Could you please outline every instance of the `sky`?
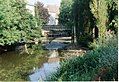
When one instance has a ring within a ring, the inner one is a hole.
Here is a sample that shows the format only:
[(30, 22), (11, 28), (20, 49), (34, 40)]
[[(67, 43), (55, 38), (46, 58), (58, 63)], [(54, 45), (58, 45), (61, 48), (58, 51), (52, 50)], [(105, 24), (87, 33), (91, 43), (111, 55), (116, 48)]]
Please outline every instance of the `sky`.
[(37, 1), (41, 2), (45, 5), (48, 4), (52, 4), (55, 5), (53, 4), (60, 5), (61, 0), (29, 0), (28, 3), (32, 5)]

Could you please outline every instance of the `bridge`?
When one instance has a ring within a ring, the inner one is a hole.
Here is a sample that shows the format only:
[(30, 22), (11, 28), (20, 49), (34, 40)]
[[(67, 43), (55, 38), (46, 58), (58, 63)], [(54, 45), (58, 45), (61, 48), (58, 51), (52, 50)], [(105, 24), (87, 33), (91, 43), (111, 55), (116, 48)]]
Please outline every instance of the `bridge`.
[[(44, 44), (47, 49), (53, 50), (57, 49), (55, 50), (60, 49), (61, 49), (65, 47), (66, 46), (67, 46), (67, 43), (71, 43), (71, 39), (73, 39), (71, 37), (72, 33), (71, 29), (67, 28), (63, 27), (65, 26), (57, 25), (47, 25), (43, 27), (42, 30), (42, 35), (45, 36), (41, 38), (44, 38), (48, 41)], [(43, 42), (43, 39), (42, 40)], [(65, 44), (66, 42), (66, 45)]]
[(72, 31), (71, 30), (71, 29), (65, 27), (60, 25), (47, 25), (43, 26), (43, 28), (41, 30), (43, 36), (48, 37), (67, 37), (71, 36)]
[(43, 27), (41, 31), (42, 32), (42, 36), (44, 36), (48, 41), (49, 39), (49, 42), (57, 40), (55, 41), (57, 42), (69, 41), (70, 40), (71, 42), (72, 30), (68, 28), (63, 27), (65, 26), (57, 25), (46, 25), (44, 26)]

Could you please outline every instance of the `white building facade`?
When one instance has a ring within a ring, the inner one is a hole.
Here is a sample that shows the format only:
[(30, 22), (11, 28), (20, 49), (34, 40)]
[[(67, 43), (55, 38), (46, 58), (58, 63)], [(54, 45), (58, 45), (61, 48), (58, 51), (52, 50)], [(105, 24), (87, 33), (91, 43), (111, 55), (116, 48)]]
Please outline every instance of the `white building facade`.
[(53, 5), (47, 5), (46, 8), (47, 8), (50, 15), (48, 24), (46, 25), (58, 25), (58, 20), (59, 8), (61, 6)]
[[(59, 9), (60, 5), (52, 4), (44, 4), (45, 6), (45, 8), (47, 8), (50, 15), (49, 19), (49, 23), (48, 21), (47, 25), (58, 25), (58, 19)], [(26, 7), (33, 16), (35, 16), (35, 9), (34, 4), (38, 1), (40, 0), (27, 0), (27, 6)], [(31, 2), (32, 1), (34, 2)]]

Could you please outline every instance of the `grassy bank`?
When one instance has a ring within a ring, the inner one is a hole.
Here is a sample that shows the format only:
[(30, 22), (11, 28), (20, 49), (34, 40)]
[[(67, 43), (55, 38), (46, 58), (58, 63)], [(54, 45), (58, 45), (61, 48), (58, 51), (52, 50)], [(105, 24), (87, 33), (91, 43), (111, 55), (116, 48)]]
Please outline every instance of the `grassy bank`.
[(19, 52), (8, 52), (1, 55), (0, 56), (0, 80), (3, 81), (24, 81), (29, 80), (28, 77), (29, 73), (31, 73), (34, 67), (38, 67), (47, 60), (45, 57), (45, 56), (47, 52), (42, 49), (40, 45), (30, 45), (28, 49), (29, 53), (30, 54), (25, 53), (19, 54)]
[(105, 81), (103, 80), (110, 81), (117, 80), (118, 78), (118, 54), (117, 37), (112, 37), (114, 38), (110, 38), (102, 41), (102, 42), (100, 41), (96, 43), (95, 48), (94, 50), (88, 52), (82, 57), (77, 57), (61, 62), (61, 66), (56, 73), (53, 73), (50, 77), (49, 76), (47, 80), (58, 81), (89, 81), (100, 80)]

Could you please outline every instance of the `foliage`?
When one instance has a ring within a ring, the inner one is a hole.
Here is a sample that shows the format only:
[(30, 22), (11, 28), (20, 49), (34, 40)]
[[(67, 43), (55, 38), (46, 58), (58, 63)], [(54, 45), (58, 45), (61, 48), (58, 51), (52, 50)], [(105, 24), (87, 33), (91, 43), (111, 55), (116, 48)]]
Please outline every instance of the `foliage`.
[(91, 11), (90, 5), (90, 1), (92, 0), (84, 0), (86, 1), (82, 0), (74, 0), (73, 6), (71, 7), (73, 7), (72, 10), (74, 17), (75, 26), (76, 30), (76, 35), (77, 43), (81, 45), (83, 45), (79, 42), (81, 42), (80, 37), (81, 36), (85, 37), (86, 33), (87, 34), (91, 36), (92, 34), (92, 30), (95, 26), (95, 19)]
[(80, 37), (85, 37), (86, 39), (85, 35), (87, 34), (92, 37), (93, 29), (94, 27), (98, 27), (99, 31), (99, 37), (102, 38), (105, 36), (105, 32), (109, 29), (113, 30), (113, 32), (114, 30), (116, 34), (117, 32), (117, 25), (118, 27), (117, 20), (117, 12), (118, 14), (117, 7), (117, 2), (118, 4), (117, 0), (84, 0), (86, 1), (82, 0), (63, 0), (61, 4), (59, 19), (60, 24), (65, 25), (63, 26), (68, 26), (75, 27), (75, 30), (77, 42), (78, 44), (82, 45)]
[(117, 6), (118, 0), (107, 0), (108, 2), (108, 11), (107, 9), (108, 13), (108, 23), (107, 24), (109, 25), (108, 29), (110, 29), (114, 31), (116, 32), (114, 33), (117, 33), (118, 27), (118, 4)]
[(92, 2), (90, 6), (91, 8), (91, 10), (95, 17), (97, 21), (97, 25), (100, 31), (100, 36), (102, 37), (106, 35), (104, 35), (106, 30), (110, 29), (116, 32), (114, 33), (117, 33), (117, 12), (118, 14), (117, 3), (118, 3), (117, 0), (99, 0), (101, 1), (97, 0), (92, 0)]
[(49, 19), (49, 15), (50, 16), (48, 12), (48, 11), (41, 2), (37, 2), (35, 5), (36, 7), (35, 8), (36, 16), (38, 17), (38, 21), (42, 21), (43, 25), (44, 24), (48, 23)]
[(72, 10), (72, 6), (73, 2), (72, 0), (62, 0), (60, 8), (59, 20), (58, 18), (59, 22), (59, 24), (60, 24), (68, 28), (71, 28), (72, 27), (74, 23), (73, 22)]
[(103, 37), (106, 30), (106, 24), (108, 19), (107, 16), (108, 16), (107, 9), (107, 4), (106, 0), (99, 0), (101, 1), (96, 0), (92, 0), (91, 9), (91, 10), (95, 17), (97, 21), (96, 24), (99, 29), (100, 34), (99, 32), (101, 38), (102, 37)]
[(85, 36), (87, 34), (90, 36), (92, 33), (92, 28), (93, 28), (95, 24), (94, 25), (94, 20), (95, 20), (92, 13), (91, 13), (89, 5), (90, 5), (89, 2), (89, 0), (84, 1), (82, 0), (78, 1), (80, 0), (73, 0), (75, 1), (71, 0), (62, 0), (61, 6), (60, 9), (59, 19), (59, 23), (65, 26), (65, 27), (69, 27), (72, 28), (73, 31), (75, 26), (75, 28), (77, 41), (80, 45), (81, 45), (83, 41), (80, 40), (80, 36), (82, 36), (86, 38), (87, 39)]
[(100, 80), (105, 81), (103, 80), (110, 81), (117, 80), (118, 78), (118, 52), (117, 48), (118, 50), (117, 43), (117, 37), (111, 37), (113, 38), (109, 38), (111, 39), (102, 43), (104, 45), (99, 45), (99, 47), (94, 50), (90, 51), (89, 51), (82, 57), (78, 57), (67, 60), (66, 60), (63, 62), (61, 62), (61, 66), (58, 70), (57, 72), (52, 74), (51, 77), (48, 78), (48, 80), (57, 81), (57, 80), (60, 81), (89, 81)]
[[(104, 42), (106, 45), (108, 43), (108, 40), (114, 36), (118, 36), (113, 33), (109, 33), (111, 34), (107, 34), (105, 37), (96, 39), (92, 42), (94, 43), (89, 43), (88, 47), (91, 49), (94, 49), (100, 47), (100, 45), (104, 45)], [(106, 43), (106, 42), (107, 42), (107, 43)]]
[(30, 14), (26, 8), (26, 4), (24, 0), (0, 0), (0, 45), (10, 45), (15, 43), (16, 42), (22, 41), (21, 40), (26, 42), (27, 41), (31, 39), (37, 38), (41, 37), (38, 35), (40, 35), (39, 30), (41, 30), (37, 27), (36, 26), (36, 19)]

